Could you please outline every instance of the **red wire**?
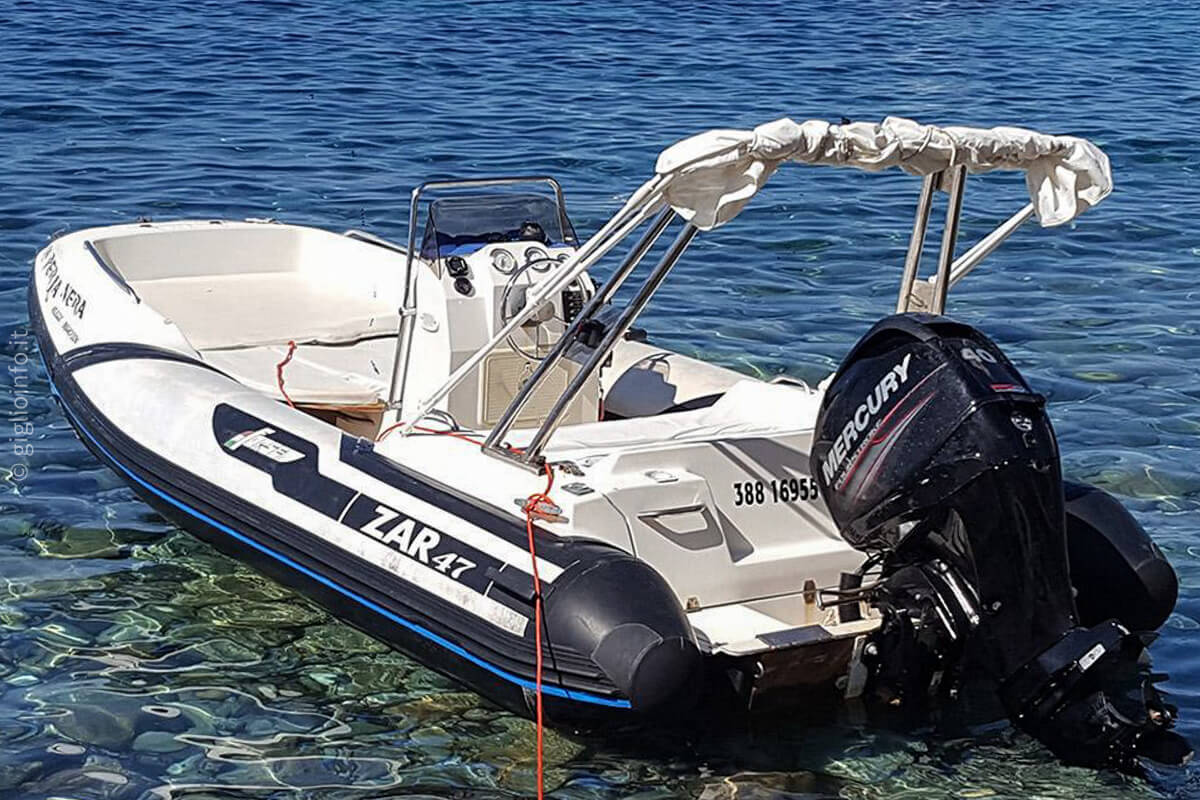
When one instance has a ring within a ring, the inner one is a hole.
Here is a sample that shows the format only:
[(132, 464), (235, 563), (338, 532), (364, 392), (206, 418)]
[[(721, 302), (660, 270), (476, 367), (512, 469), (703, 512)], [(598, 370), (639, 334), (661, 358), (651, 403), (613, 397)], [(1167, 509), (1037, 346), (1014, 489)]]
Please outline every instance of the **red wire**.
[[(414, 426), (414, 430), (429, 434), (443, 435), (463, 440), (477, 446), (482, 446), (482, 442), (475, 439), (471, 438), (472, 434), (465, 434), (454, 431), (433, 429), (421, 426)], [(375, 441), (380, 442), (395, 430), (408, 423), (401, 421), (391, 425), (380, 433), (377, 437)]]
[(290, 408), (295, 408), (295, 405), (286, 391), (284, 387), (284, 368), (291, 360), (296, 350), (296, 344), (294, 340), (289, 340), (288, 345), (289, 349), (283, 360), (277, 364), (277, 380), (279, 389)]

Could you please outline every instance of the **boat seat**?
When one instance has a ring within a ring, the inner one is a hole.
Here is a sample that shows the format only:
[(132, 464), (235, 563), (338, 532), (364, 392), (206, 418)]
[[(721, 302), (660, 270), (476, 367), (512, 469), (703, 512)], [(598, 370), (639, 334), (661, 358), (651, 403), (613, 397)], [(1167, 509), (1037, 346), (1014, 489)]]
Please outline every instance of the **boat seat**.
[(196, 350), (205, 351), (230, 348), (252, 348), (289, 342), (333, 344), (352, 342), (374, 336), (395, 335), (400, 322), (395, 304), (385, 298), (340, 287), (321, 274), (289, 271), (233, 274), (212, 274), (133, 281), (130, 285), (144, 301), (175, 324)]
[[(361, 340), (343, 345), (299, 345), (284, 370), (285, 389), (293, 402), (301, 404), (339, 406), (366, 406), (384, 403), (389, 387), (395, 348), (395, 336)], [(288, 344), (269, 344), (260, 346), (200, 351), (202, 359), (252, 389), (281, 400), (277, 377), (277, 365), (287, 356)]]
[[(823, 394), (806, 386), (766, 382), (744, 378), (730, 387), (711, 407), (651, 416), (562, 426), (550, 438), (546, 452), (559, 457), (572, 453), (607, 451), (685, 441), (742, 438), (813, 429)], [(524, 445), (532, 435), (533, 430), (513, 431), (510, 440), (516, 446)]]
[(650, 416), (693, 403), (699, 406), (709, 402), (747, 376), (737, 371), (637, 341), (621, 340), (613, 350), (612, 363), (601, 372), (606, 414), (627, 418)]

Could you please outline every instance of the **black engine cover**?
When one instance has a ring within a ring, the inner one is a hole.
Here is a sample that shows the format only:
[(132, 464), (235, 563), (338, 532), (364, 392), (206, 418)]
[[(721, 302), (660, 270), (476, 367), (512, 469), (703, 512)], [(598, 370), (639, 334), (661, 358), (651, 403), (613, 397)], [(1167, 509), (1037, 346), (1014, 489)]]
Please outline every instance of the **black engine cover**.
[[(994, 680), (1005, 708), (1016, 722), (1070, 762), (1131, 768), (1140, 753), (1181, 753), (1187, 745), (1168, 736), (1174, 713), (1152, 687), (1143, 648), (1151, 637), (1134, 634), (1123, 624), (1159, 624), (1174, 602), (1174, 574), (1132, 518), (1122, 517), (1097, 498), (1081, 504), (1073, 494), (1072, 544), (1079, 548), (1073, 561), (1068, 558), (1068, 522), (1058, 449), (1042, 396), (1034, 393), (996, 344), (973, 328), (936, 315), (914, 314), (889, 317), (876, 324), (850, 354), (831, 382), (818, 418), (810, 468), (842, 536), (879, 568), (874, 604), (883, 616), (875, 674), (882, 694), (901, 699), (931, 692), (965, 663), (977, 665)], [(1090, 616), (1081, 628), (1073, 586), (1073, 569), (1079, 576), (1120, 578), (1127, 587), (1118, 603), (1107, 602), (1102, 589), (1080, 592)], [(1087, 557), (1082, 548), (1108, 546), (1104, 556)]]
[[(1043, 412), (1044, 398), (1034, 393), (996, 345), (971, 327), (931, 314), (890, 316), (875, 325), (848, 356), (834, 378), (818, 419), (810, 464), (834, 519), (851, 545), (866, 550), (895, 547), (898, 543), (897, 520), (936, 504), (986, 470), (1018, 456), (1043, 463), (1059, 460), (1054, 435)], [(954, 437), (972, 415), (973, 435)]]

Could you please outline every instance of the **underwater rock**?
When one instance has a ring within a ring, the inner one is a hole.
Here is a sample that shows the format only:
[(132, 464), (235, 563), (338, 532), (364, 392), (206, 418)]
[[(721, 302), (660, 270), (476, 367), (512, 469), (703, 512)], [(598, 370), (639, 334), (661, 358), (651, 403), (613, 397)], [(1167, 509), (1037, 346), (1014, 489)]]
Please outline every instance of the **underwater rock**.
[(839, 797), (840, 784), (836, 781), (812, 772), (775, 772), (771, 773), (739, 773), (705, 785), (697, 800), (814, 800)]

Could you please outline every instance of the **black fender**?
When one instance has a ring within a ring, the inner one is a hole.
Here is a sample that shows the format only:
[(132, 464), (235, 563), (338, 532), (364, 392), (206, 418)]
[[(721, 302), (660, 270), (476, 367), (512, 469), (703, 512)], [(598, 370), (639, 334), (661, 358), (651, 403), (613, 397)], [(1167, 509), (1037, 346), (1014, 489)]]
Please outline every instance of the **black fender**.
[(636, 713), (664, 713), (695, 703), (703, 661), (694, 633), (682, 607), (664, 578), (647, 563), (607, 546), (596, 546), (597, 556), (568, 568), (555, 582), (545, 601), (545, 628), (552, 642), (569, 645), (575, 650), (588, 655), (628, 700)]
[(1069, 567), (1080, 625), (1092, 626), (1114, 618), (1131, 631), (1155, 631), (1164, 623), (1175, 606), (1178, 590), (1177, 576), (1164, 555), (1148, 534), (1120, 502), (1103, 490), (1090, 485), (1063, 481), (1066, 506)]

